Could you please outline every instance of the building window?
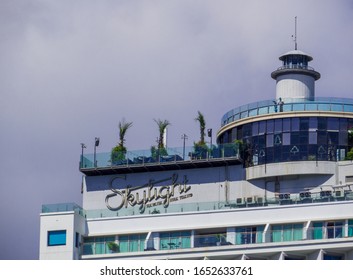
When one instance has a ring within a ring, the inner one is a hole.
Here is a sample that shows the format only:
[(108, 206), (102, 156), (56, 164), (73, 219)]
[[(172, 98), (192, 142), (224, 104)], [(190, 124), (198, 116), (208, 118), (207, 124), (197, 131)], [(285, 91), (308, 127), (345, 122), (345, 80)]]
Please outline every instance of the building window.
[(341, 221), (336, 221), (332, 222), (327, 222), (326, 226), (327, 234), (326, 232), (326, 237), (330, 239), (333, 238), (342, 238), (343, 236), (343, 222)]
[(80, 236), (78, 232), (76, 232), (75, 237), (75, 247), (78, 248), (79, 246), (80, 240)]
[(147, 234), (138, 234), (134, 235), (129, 235), (119, 236), (119, 244), (120, 252), (133, 252), (144, 251)]
[(263, 234), (264, 226), (255, 226), (253, 227), (241, 227), (236, 229), (236, 244), (248, 244), (263, 243), (262, 238)]
[(191, 232), (189, 231), (183, 231), (181, 232), (172, 232), (160, 233), (160, 249), (163, 250), (176, 249), (191, 248)]
[(272, 226), (272, 242), (276, 242), (293, 241), (301, 240), (303, 237), (303, 225), (301, 224), (287, 224), (283, 225), (276, 225)]
[(48, 231), (48, 243), (47, 241), (48, 246), (57, 246), (66, 245), (66, 230), (58, 230), (54, 231)]
[(312, 238), (314, 239), (318, 239), (329, 238), (327, 239), (336, 238), (342, 238), (344, 234), (344, 226), (343, 221), (332, 221), (328, 222), (314, 222), (313, 225), (313, 234)]
[(87, 255), (104, 254), (110, 253), (109, 250), (108, 244), (115, 241), (115, 236), (103, 236), (99, 237), (88, 237), (84, 239), (83, 250), (83, 255)]
[(348, 237), (352, 237), (353, 235), (353, 220), (348, 220)]

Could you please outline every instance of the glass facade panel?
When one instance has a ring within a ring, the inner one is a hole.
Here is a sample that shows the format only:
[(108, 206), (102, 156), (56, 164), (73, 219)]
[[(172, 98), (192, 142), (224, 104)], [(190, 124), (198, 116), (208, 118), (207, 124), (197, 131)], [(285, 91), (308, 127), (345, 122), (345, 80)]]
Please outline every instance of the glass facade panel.
[(309, 129), (310, 131), (314, 131), (318, 130), (318, 121), (317, 117), (310, 117), (309, 120)]
[(330, 104), (318, 104), (318, 110), (321, 111), (330, 111), (331, 107), (330, 109)]
[(309, 144), (317, 144), (317, 132), (309, 132)]
[(291, 131), (291, 119), (289, 118), (284, 118), (283, 121), (283, 132), (286, 132)]
[(341, 104), (331, 104), (331, 111), (333, 111), (342, 112), (343, 110), (343, 105)]
[(265, 134), (266, 132), (266, 121), (260, 121), (259, 124), (259, 134)]
[(270, 120), (266, 121), (266, 133), (273, 133), (274, 129), (274, 120)]
[(291, 121), (291, 131), (299, 131), (300, 123), (300, 122), (299, 118), (292, 118)]
[(340, 130), (339, 129), (339, 119), (337, 118), (327, 118), (327, 130), (336, 131)]
[(294, 103), (296, 104), (293, 104), (293, 111), (304, 111), (305, 109), (305, 104), (298, 103)]
[(275, 130), (273, 131), (278, 132), (282, 132), (282, 119), (275, 119)]
[(317, 104), (313, 103), (307, 103), (305, 107), (306, 111), (317, 111)]
[(283, 133), (282, 138), (283, 145), (288, 145), (292, 144), (290, 142), (290, 133)]
[(160, 249), (163, 250), (180, 249), (187, 248), (191, 248), (191, 232), (189, 231), (183, 231), (181, 232), (171, 232), (161, 233), (160, 236)]
[[(255, 160), (246, 160), (247, 164), (256, 165), (274, 162), (278, 162), (304, 160), (310, 160), (331, 161), (344, 160), (348, 152), (353, 146), (353, 119), (329, 117), (296, 117), (290, 118), (276, 119), (251, 123), (226, 131), (219, 139), (222, 144), (227, 143), (231, 143), (236, 140), (240, 140), (248, 144), (246, 158)], [(237, 133), (233, 133), (236, 128)]]
[(344, 105), (344, 111), (347, 112), (353, 112), (353, 105)]
[(54, 231), (48, 231), (48, 236), (47, 245), (50, 246), (55, 246), (66, 245), (66, 230), (58, 230)]
[(265, 226), (254, 226), (252, 227), (244, 227), (236, 228), (236, 237), (235, 244), (247, 244), (262, 243), (263, 238), (262, 238), (264, 227)]
[(267, 134), (266, 137), (266, 147), (273, 147), (274, 141), (274, 135), (272, 134)]
[(303, 225), (301, 224), (286, 224), (282, 225), (273, 225), (272, 228), (272, 242), (276, 242), (293, 241), (301, 240), (303, 237)]

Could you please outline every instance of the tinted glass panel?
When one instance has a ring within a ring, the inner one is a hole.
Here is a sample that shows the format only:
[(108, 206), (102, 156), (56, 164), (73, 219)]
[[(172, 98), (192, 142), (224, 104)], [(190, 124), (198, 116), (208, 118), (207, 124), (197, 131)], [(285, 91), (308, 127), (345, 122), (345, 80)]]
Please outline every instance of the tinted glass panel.
[(282, 119), (276, 119), (275, 122), (275, 132), (281, 132), (282, 130)]
[(327, 118), (327, 130), (337, 130), (338, 132), (339, 128), (339, 119), (337, 118)]
[(287, 118), (283, 119), (283, 131), (285, 132), (290, 131), (290, 126), (291, 120), (290, 118)]
[(309, 130), (312, 131), (316, 131), (318, 128), (318, 119), (315, 117), (310, 117), (309, 120)]
[(66, 230), (59, 230), (57, 231), (49, 231), (48, 234), (48, 246), (53, 246), (66, 245)]
[(259, 121), (259, 134), (264, 134), (266, 131), (266, 122), (265, 121), (261, 121), (260, 123)]
[(292, 125), (291, 130), (294, 131), (299, 131), (299, 118), (293, 118), (292, 121)]
[(269, 133), (273, 132), (274, 130), (274, 121), (272, 120), (268, 120), (267, 123), (267, 127), (266, 132)]

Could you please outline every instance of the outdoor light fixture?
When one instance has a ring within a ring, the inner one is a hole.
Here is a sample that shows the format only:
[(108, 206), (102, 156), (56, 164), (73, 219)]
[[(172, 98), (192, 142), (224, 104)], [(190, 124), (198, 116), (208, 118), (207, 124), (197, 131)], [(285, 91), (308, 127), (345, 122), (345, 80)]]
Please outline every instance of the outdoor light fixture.
[(80, 163), (81, 168), (85, 167), (83, 165), (83, 156), (84, 150), (86, 147), (84, 143), (79, 144), (81, 145), (82, 152), (81, 153), (81, 165)]
[(97, 167), (96, 154), (96, 147), (100, 146), (99, 145), (100, 139), (99, 137), (95, 137), (94, 153), (94, 167)]
[(212, 149), (212, 128), (211, 128), (207, 130), (208, 137), (210, 137), (210, 146)]
[(185, 134), (184, 133), (181, 137), (182, 140), (183, 138), (183, 158), (185, 161), (185, 140), (189, 139), (187, 138), (189, 137)]

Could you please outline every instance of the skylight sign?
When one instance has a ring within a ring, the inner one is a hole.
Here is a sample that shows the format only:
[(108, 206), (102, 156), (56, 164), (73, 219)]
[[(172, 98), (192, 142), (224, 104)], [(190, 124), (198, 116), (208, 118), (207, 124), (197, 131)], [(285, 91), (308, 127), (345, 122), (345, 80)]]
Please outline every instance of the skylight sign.
[(105, 201), (107, 208), (112, 211), (117, 211), (124, 207), (134, 206), (139, 205), (140, 212), (143, 213), (150, 204), (155, 205), (163, 205), (164, 208), (167, 208), (171, 202), (181, 199), (192, 197), (192, 193), (189, 193), (192, 187), (187, 185), (188, 181), (187, 177), (185, 175), (180, 181), (177, 174), (173, 174), (172, 176), (158, 180), (150, 179), (146, 184), (139, 186), (126, 185), (123, 189), (115, 187), (114, 186), (126, 183), (126, 175), (118, 176), (111, 179), (109, 186), (112, 193), (106, 196)]

